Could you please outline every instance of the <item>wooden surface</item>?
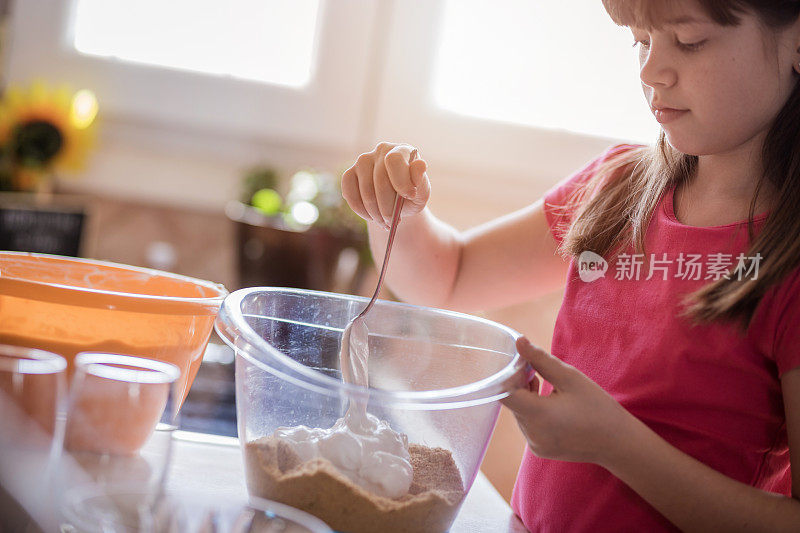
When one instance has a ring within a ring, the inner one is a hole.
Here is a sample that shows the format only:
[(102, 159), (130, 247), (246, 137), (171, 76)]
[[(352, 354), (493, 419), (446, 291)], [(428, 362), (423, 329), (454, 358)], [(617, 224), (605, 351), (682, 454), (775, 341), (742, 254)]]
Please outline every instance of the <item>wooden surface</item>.
[[(201, 489), (209, 496), (217, 495), (227, 497), (232, 496), (246, 498), (246, 490), (241, 452), (237, 439), (233, 438), (178, 431), (175, 437), (171, 470), (168, 479), (168, 489), (179, 491), (186, 488)], [(479, 473), (450, 531), (454, 533), (504, 532), (515, 533), (526, 531), (520, 521), (516, 518), (508, 505), (483, 474)]]

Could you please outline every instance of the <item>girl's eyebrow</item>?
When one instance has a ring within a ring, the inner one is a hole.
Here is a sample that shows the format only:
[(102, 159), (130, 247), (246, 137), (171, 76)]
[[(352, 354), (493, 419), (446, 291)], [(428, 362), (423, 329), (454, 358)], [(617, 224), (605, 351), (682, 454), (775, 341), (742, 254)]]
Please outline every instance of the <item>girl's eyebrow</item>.
[(690, 16), (683, 16), (677, 18), (671, 19), (664, 21), (664, 25), (674, 25), (697, 24), (704, 24), (710, 21), (700, 19)]
[[(699, 18), (688, 15), (684, 16), (680, 16), (675, 18), (665, 20), (661, 22), (657, 25), (658, 27), (675, 26), (695, 24), (698, 25), (703, 25), (714, 24), (711, 20), (703, 18)], [(628, 26), (632, 31), (635, 26), (633, 25)]]

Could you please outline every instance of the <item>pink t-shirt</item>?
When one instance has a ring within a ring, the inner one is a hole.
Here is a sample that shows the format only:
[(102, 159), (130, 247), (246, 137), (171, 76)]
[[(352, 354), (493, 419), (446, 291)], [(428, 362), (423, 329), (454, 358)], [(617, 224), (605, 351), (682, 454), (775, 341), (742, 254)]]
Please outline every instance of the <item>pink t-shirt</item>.
[[(742, 253), (743, 275), (753, 276), (756, 261), (748, 256), (746, 222), (712, 227), (691, 227), (678, 222), (673, 211), (673, 190), (666, 191), (654, 214), (646, 234), (645, 251), (650, 267), (630, 248), (609, 262), (605, 277), (586, 269), (582, 281), (575, 258), (570, 263), (565, 293), (553, 335), (551, 352), (584, 373), (669, 443), (731, 478), (773, 492), (790, 495), (790, 475), (785, 417), (779, 376), (800, 364), (800, 270), (794, 272), (778, 288), (773, 287), (761, 301), (747, 334), (738, 333), (733, 325), (719, 323), (694, 327), (678, 314), (681, 296), (710, 282), (733, 265)], [(674, 531), (674, 526), (621, 481), (597, 465), (540, 459), (526, 449), (512, 497), (512, 507), (531, 531), (575, 532)], [(559, 243), (571, 215), (553, 209), (564, 204), (576, 185), (591, 176), (600, 160), (631, 146), (618, 146), (552, 188), (545, 196), (545, 212), (553, 235)], [(759, 216), (756, 228), (760, 228), (766, 216)]]

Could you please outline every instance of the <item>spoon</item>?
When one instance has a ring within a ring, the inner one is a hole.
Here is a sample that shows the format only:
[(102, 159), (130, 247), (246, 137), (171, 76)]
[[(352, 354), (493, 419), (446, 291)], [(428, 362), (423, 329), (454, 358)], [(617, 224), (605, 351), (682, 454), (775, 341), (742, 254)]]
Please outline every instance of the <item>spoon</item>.
[[(367, 366), (368, 354), (368, 332), (364, 318), (376, 301), (382, 286), (393, 242), (404, 202), (404, 198), (398, 192), (394, 204), (390, 229), (383, 262), (375, 291), (367, 305), (346, 327), (342, 336), (340, 352), (340, 365), (344, 382), (358, 385), (368, 387), (368, 371)], [(409, 159), (409, 166), (417, 157), (419, 152), (415, 148), (411, 153)]]
[[(398, 192), (393, 209), (391, 224), (383, 262), (379, 277), (375, 291), (367, 305), (354, 319), (363, 318), (372, 307), (378, 296), (381, 289), (396, 231), (399, 224), (401, 212), (405, 200)], [(408, 165), (417, 159), (418, 152), (415, 148), (411, 153), (409, 159)]]

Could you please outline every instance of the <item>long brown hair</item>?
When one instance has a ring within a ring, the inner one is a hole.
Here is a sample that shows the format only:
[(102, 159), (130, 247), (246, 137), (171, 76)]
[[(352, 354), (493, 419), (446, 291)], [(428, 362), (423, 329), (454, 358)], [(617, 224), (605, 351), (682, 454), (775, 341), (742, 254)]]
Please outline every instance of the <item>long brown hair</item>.
[[(775, 119), (766, 137), (761, 153), (763, 170), (750, 204), (747, 227), (750, 244), (747, 256), (761, 255), (758, 274), (755, 278), (732, 276), (708, 284), (685, 297), (683, 315), (698, 323), (720, 320), (738, 322), (744, 329), (748, 326), (760, 301), (767, 291), (800, 265), (800, 119), (800, 83), (797, 83), (784, 106)], [(670, 187), (685, 183), (692, 178), (698, 163), (698, 157), (679, 152), (669, 145), (662, 130), (656, 145), (625, 151), (605, 162), (594, 176), (574, 197), (566, 209), (574, 209), (575, 215), (562, 243), (562, 253), (577, 257), (582, 251), (590, 250), (605, 257), (630, 245), (639, 253), (644, 253), (647, 226), (661, 197)], [(800, 0), (696, 0), (702, 9), (718, 24), (730, 26), (740, 24), (740, 14), (747, 12), (756, 14), (766, 26), (777, 29), (793, 23), (800, 15)], [(602, 0), (606, 10), (617, 25), (655, 28), (676, 2), (667, 0)], [(767, 179), (778, 193), (777, 198), (758, 236), (754, 235), (754, 217), (759, 192)]]

